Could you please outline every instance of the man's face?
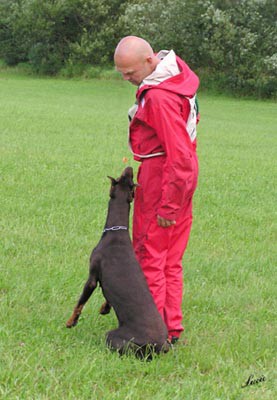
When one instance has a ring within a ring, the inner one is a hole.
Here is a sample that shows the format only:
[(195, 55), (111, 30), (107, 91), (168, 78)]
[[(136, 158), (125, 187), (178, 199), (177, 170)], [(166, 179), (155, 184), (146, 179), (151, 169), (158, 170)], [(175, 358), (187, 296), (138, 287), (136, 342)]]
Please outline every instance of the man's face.
[(148, 76), (152, 72), (151, 63), (147, 58), (146, 60), (142, 61), (136, 61), (134, 62), (126, 60), (118, 60), (118, 62), (116, 62), (116, 68), (121, 74), (124, 80), (128, 81), (132, 84), (138, 86), (140, 85), (144, 78)]

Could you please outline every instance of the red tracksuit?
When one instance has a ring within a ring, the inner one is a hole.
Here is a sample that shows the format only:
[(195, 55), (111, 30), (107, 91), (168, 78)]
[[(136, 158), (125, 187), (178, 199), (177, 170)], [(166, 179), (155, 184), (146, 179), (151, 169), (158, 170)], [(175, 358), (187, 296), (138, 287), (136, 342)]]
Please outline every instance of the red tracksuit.
[[(198, 162), (196, 152), (196, 138), (191, 139), (187, 129), (187, 121), (191, 110), (188, 98), (192, 98), (195, 94), (199, 84), (198, 78), (180, 58), (176, 58), (180, 73), (167, 79), (155, 86), (145, 85), (139, 88), (136, 95), (138, 103), (138, 109), (130, 124), (130, 143), (136, 160), (141, 162), (138, 173), (138, 184), (135, 196), (133, 226), (133, 243), (136, 255), (144, 273), (154, 300), (168, 328), (169, 336), (179, 336), (183, 330), (181, 309), (183, 288), (182, 257), (186, 248), (192, 223), (192, 198), (197, 185), (198, 169)], [(176, 224), (164, 229), (157, 225), (157, 215), (170, 220), (175, 220)], [(144, 158), (139, 155), (160, 154), (149, 158)]]

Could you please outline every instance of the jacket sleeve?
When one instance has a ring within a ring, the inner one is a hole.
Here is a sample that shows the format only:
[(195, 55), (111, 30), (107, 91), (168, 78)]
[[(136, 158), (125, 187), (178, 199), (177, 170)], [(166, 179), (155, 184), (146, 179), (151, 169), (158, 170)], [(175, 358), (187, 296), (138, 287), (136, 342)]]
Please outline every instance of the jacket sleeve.
[(163, 168), (162, 185), (162, 193), (161, 202), (157, 214), (166, 219), (171, 220), (175, 220), (184, 201), (189, 195), (194, 173), (192, 165), (192, 151), (188, 145), (189, 136), (186, 130), (186, 118), (190, 111), (189, 101), (173, 93), (156, 90), (152, 90), (151, 96), (147, 102), (147, 116), (148, 122), (156, 133), (161, 144), (165, 152), (165, 163)]

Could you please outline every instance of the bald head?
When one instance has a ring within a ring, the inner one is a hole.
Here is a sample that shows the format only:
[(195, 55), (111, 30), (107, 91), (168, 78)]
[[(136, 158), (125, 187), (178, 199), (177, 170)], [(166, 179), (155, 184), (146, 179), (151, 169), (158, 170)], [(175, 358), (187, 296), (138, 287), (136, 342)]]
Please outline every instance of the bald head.
[(152, 48), (148, 42), (141, 38), (134, 36), (127, 36), (122, 39), (118, 44), (115, 50), (114, 56), (114, 60), (116, 68), (122, 75), (124, 79), (129, 81), (133, 84), (138, 86), (146, 76), (150, 75), (154, 71), (156, 67), (159, 62), (159, 60), (155, 55)]
[(118, 44), (115, 51), (114, 56), (115, 62), (127, 58), (131, 58), (135, 60), (140, 60), (146, 57), (153, 57), (154, 53), (149, 43), (143, 39), (135, 36), (127, 36), (122, 39)]

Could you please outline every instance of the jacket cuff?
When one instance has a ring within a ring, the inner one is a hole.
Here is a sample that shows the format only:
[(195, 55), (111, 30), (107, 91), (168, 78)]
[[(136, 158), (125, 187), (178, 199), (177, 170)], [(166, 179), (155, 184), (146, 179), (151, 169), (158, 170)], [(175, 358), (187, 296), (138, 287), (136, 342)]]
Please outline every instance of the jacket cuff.
[(177, 212), (176, 212), (172, 210), (161, 207), (157, 211), (157, 215), (158, 215), (163, 218), (172, 221), (176, 221), (177, 216)]

